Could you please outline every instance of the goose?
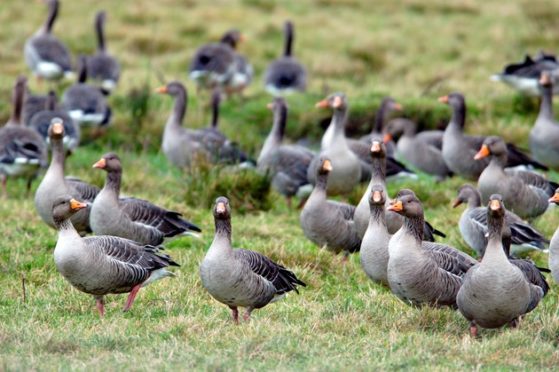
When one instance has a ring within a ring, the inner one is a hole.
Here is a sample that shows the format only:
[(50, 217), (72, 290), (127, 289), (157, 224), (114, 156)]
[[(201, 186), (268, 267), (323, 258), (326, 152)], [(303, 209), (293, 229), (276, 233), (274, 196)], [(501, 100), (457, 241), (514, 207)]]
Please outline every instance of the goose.
[[(392, 138), (398, 138), (396, 146), (397, 154), (409, 164), (415, 168), (428, 174), (433, 175), (440, 181), (452, 175), (443, 158), (441, 149), (429, 141), (423, 139), (423, 137), (418, 135), (416, 123), (410, 120), (403, 120), (391, 121), (387, 127), (384, 139), (385, 144), (392, 142)], [(429, 131), (429, 138), (432, 139), (438, 137), (442, 138), (444, 132), (440, 131)]]
[[(386, 147), (380, 137), (373, 137), (372, 144), (370, 150), (370, 154), (372, 161), (372, 176), (367, 188), (355, 210), (354, 220), (358, 235), (362, 238), (366, 232), (370, 217), (369, 197), (373, 184), (379, 184), (383, 186), (384, 194), (387, 195), (386, 182)], [(403, 224), (403, 217), (396, 213), (388, 212), (386, 216), (388, 231), (392, 234), (397, 232)], [(433, 233), (444, 237), (446, 235), (435, 229), (426, 221), (424, 235), (426, 240), (434, 241)], [(387, 207), (390, 201), (387, 197), (386, 205)]]
[[(388, 117), (392, 112), (397, 111), (402, 111), (403, 108), (401, 104), (397, 102), (391, 97), (384, 97), (376, 113), (374, 118), (374, 122), (370, 133), (361, 137), (360, 140), (369, 146), (373, 137), (381, 136), (385, 134), (384, 125)], [(395, 149), (395, 145), (392, 141), (386, 144), (387, 150), (387, 154), (392, 157), (394, 157)]]
[[(477, 189), (471, 185), (465, 184), (458, 190), (458, 195), (453, 204), (454, 209), (463, 203), (467, 203), (467, 207), (462, 214), (459, 221), (459, 228), (462, 236), (470, 248), (476, 251), (479, 257), (483, 256), (487, 242), (487, 209), (481, 206), (481, 195)], [(549, 242), (542, 234), (529, 224), (512, 212), (507, 210), (505, 216), (505, 224), (511, 231), (511, 238), (513, 246), (513, 254), (518, 254), (530, 249), (536, 249), (543, 250)]]
[(291, 207), (291, 198), (301, 192), (309, 183), (307, 177), (307, 170), (315, 154), (303, 146), (282, 144), (286, 126), (288, 110), (285, 99), (281, 97), (276, 97), (267, 107), (273, 111), (274, 116), (272, 129), (267, 137), (261, 150), (257, 162), (257, 168), (260, 172), (267, 173), (271, 179), (272, 187), (287, 198), (288, 207)]
[(159, 245), (167, 238), (202, 231), (199, 227), (184, 219), (180, 213), (164, 209), (153, 204), (148, 201), (131, 197), (120, 198), (120, 188), (122, 173), (121, 159), (114, 153), (107, 153), (97, 162), (92, 167), (107, 171), (107, 176), (104, 186), (95, 199), (91, 208), (90, 217), (90, 224), (94, 233), (98, 235), (112, 235), (132, 240), (141, 244), (152, 245)]
[(423, 234), (424, 218), (423, 209), (420, 201), (410, 189), (400, 192), (398, 198), (391, 203), (387, 210), (404, 215), (404, 224), (391, 238), (388, 245), (389, 253), (387, 272), (389, 286), (394, 294), (408, 304), (456, 307), (456, 296), (462, 283), (463, 275), (478, 262), (466, 254), (450, 246), (434, 243), (432, 249), (428, 250), (423, 248)]
[[(488, 160), (477, 162), (472, 162), (471, 159), (476, 153), (486, 138), (482, 136), (470, 136), (463, 133), (465, 123), (466, 107), (464, 96), (460, 93), (453, 93), (439, 98), (440, 102), (450, 105), (453, 111), (452, 117), (444, 132), (442, 150), (443, 158), (449, 169), (454, 173), (463, 177), (476, 180), (488, 164)], [(507, 144), (508, 154), (509, 152), (507, 167), (513, 167), (521, 165), (529, 166), (547, 171), (547, 167), (534, 161), (524, 154), (512, 144)]]
[[(553, 278), (556, 283), (559, 283), (559, 227), (553, 235), (550, 242), (549, 249), (549, 266)], [(559, 188), (556, 189), (554, 194), (549, 200), (550, 203), (559, 204)]]
[(551, 76), (548, 72), (543, 72), (540, 81), (542, 96), (539, 114), (535, 123), (530, 132), (529, 141), (531, 152), (536, 160), (554, 169), (559, 169), (559, 124), (554, 118), (553, 112), (552, 91), (553, 88)]
[(282, 298), (290, 291), (298, 292), (297, 286), (307, 286), (293, 272), (258, 252), (244, 249), (233, 249), (231, 241), (231, 210), (228, 199), (222, 196), (217, 198), (213, 210), (215, 225), (215, 236), (205, 256), (200, 265), (200, 276), (204, 287), (213, 298), (229, 307), (232, 312), (233, 321), (238, 324), (238, 307), (245, 307), (245, 312), (243, 318), (248, 321), (254, 309), (259, 309)]
[(58, 238), (54, 252), (54, 260), (57, 269), (70, 284), (82, 292), (93, 295), (96, 301), (96, 306), (100, 316), (104, 316), (104, 295), (111, 294), (130, 293), (123, 310), (129, 311), (140, 288), (165, 277), (175, 275), (166, 269), (170, 266), (180, 266), (166, 254), (161, 253), (162, 247), (142, 245), (130, 240), (112, 236), (98, 236), (82, 238), (72, 224), (71, 219), (72, 215), (87, 207), (87, 204), (76, 200), (68, 196), (63, 196), (56, 199), (53, 204), (52, 217), (58, 232)]
[(72, 79), (74, 75), (72, 71), (70, 53), (64, 44), (51, 33), (55, 21), (58, 13), (59, 5), (59, 0), (46, 0), (49, 11), (48, 16), (44, 24), (36, 31), (34, 35), (27, 39), (24, 46), (24, 55), (26, 63), (28, 66), (38, 78), (49, 80), (57, 80), (63, 77), (67, 79)]
[[(58, 118), (62, 121), (64, 128), (64, 135), (63, 142), (65, 150), (72, 153), (79, 144), (80, 138), (80, 130), (79, 126), (75, 125), (71, 117), (66, 113), (68, 112), (56, 108), (56, 94), (51, 90), (48, 95), (48, 99), (46, 103), (45, 109), (35, 114), (27, 125), (37, 131), (47, 143), (50, 141), (48, 131), (53, 119)], [(47, 212), (50, 216), (50, 211)]]
[(205, 45), (196, 50), (191, 62), (189, 75), (191, 79), (195, 81), (199, 87), (207, 88), (224, 87), (231, 92), (238, 90), (242, 91), (250, 82), (252, 75), (252, 68), (245, 58), (235, 51), (237, 44), (244, 39), (238, 30), (231, 30), (224, 34), (219, 43), (213, 43)]
[[(538, 81), (543, 71), (549, 71), (554, 81), (555, 87), (559, 87), (559, 63), (554, 55), (544, 53), (540, 52), (535, 59), (526, 54), (524, 61), (519, 63), (514, 63), (506, 65), (502, 73), (496, 74), (490, 78), (494, 81), (500, 81), (514, 88), (522, 93), (534, 96), (539, 96), (541, 92), (538, 86)], [(555, 88), (555, 95), (559, 92), (558, 88)]]
[(45, 142), (37, 132), (32, 129), (23, 126), (21, 120), (22, 109), (27, 80), (24, 76), (19, 76), (17, 79), (13, 89), (12, 100), (12, 110), (10, 118), (6, 125), (0, 128), (0, 179), (4, 196), (7, 196), (6, 185), (8, 177), (21, 177), (27, 179), (27, 193), (29, 193), (33, 179), (36, 178), (40, 168), (46, 164), (47, 160), (47, 148)]
[(49, 95), (39, 94), (32, 94), (27, 88), (24, 97), (24, 102), (22, 110), (21, 119), (22, 123), (27, 127), (35, 114), (39, 112), (44, 111), (46, 106), (49, 99)]
[(533, 310), (544, 296), (544, 292), (542, 288), (529, 282), (525, 274), (519, 267), (511, 263), (504, 250), (502, 240), (502, 232), (504, 224), (505, 208), (499, 195), (491, 195), (488, 207), (488, 244), (482, 261), (471, 268), (468, 273), (464, 276), (462, 285), (457, 296), (458, 309), (466, 319), (470, 321), (470, 332), (473, 337), (477, 336), (478, 326), (485, 328), (497, 328), (507, 324), (516, 327), (519, 317)]
[(329, 177), (328, 188), (328, 194), (345, 194), (350, 193), (353, 189), (361, 180), (362, 165), (358, 157), (350, 150), (345, 136), (344, 129), (347, 117), (347, 101), (344, 93), (334, 93), (325, 99), (317, 103), (316, 106), (322, 108), (333, 108), (333, 113), (332, 122), (322, 138), (320, 155), (315, 156), (308, 169), (307, 174), (309, 182), (313, 184), (315, 183), (316, 170), (321, 164), (320, 156), (328, 157), (331, 161), (333, 166), (333, 170)]
[(108, 95), (115, 89), (120, 77), (120, 66), (117, 60), (107, 52), (104, 30), (104, 26), (106, 19), (106, 11), (100, 11), (96, 14), (94, 26), (97, 37), (97, 50), (95, 54), (87, 57), (86, 61), (87, 65), (87, 71), (88, 79), (93, 80), (100, 88), (105, 95)]
[(74, 121), (81, 126), (88, 126), (101, 127), (109, 125), (111, 117), (111, 110), (102, 92), (97, 88), (86, 83), (87, 77), (87, 64), (85, 56), (80, 56), (79, 61), (79, 69), (78, 82), (66, 89), (63, 94), (62, 99), (62, 106)]
[(315, 186), (306, 202), (300, 215), (300, 223), (305, 236), (312, 242), (321, 247), (336, 254), (343, 252), (345, 261), (350, 254), (358, 251), (361, 244), (361, 238), (358, 236), (353, 219), (355, 208), (348, 204), (330, 200), (327, 199), (327, 184), (330, 179), (330, 175), (335, 165), (326, 156), (320, 156), (320, 165), (316, 172), (316, 182)]
[(559, 185), (544, 178), (536, 173), (520, 171), (506, 170), (504, 168), (507, 163), (507, 148), (505, 142), (499, 137), (491, 136), (486, 138), (478, 153), (474, 157), (475, 160), (491, 157), (491, 161), (481, 174), (478, 181), (478, 186), (483, 201), (487, 201), (492, 194), (501, 194), (508, 208), (522, 218), (534, 218), (544, 213), (548, 206), (548, 198), (552, 196), (554, 191)]
[(292, 54), (292, 45), (294, 37), (294, 27), (292, 22), (288, 21), (284, 25), (285, 39), (284, 55), (270, 63), (266, 70), (264, 79), (266, 91), (274, 96), (288, 94), (298, 91), (305, 92), (307, 81), (307, 74), (304, 67)]
[(52, 154), (51, 162), (35, 193), (34, 201), (37, 212), (43, 221), (50, 227), (55, 228), (55, 223), (52, 216), (52, 210), (55, 199), (68, 195), (87, 203), (87, 207), (82, 209), (71, 216), (71, 221), (76, 230), (83, 235), (91, 231), (89, 223), (89, 217), (91, 209), (91, 204), (99, 192), (99, 188), (75, 178), (69, 177), (64, 177), (65, 155), (64, 147), (65, 129), (63, 122), (60, 118), (53, 118), (48, 129), (48, 136), (50, 143)]

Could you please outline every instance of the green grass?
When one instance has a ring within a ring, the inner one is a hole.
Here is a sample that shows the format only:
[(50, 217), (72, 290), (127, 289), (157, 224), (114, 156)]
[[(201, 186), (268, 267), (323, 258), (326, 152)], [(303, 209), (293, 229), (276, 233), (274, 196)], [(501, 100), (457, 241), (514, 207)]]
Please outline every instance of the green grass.
[[(170, 98), (151, 94), (162, 78), (185, 80), (191, 93), (186, 125), (200, 127), (209, 122), (208, 96), (197, 97), (186, 73), (189, 59), (197, 45), (216, 39), (229, 28), (239, 27), (249, 39), (241, 48), (255, 66), (256, 78), (243, 100), (234, 99), (224, 103), (221, 125), (224, 131), (255, 157), (272, 122), (260, 79), (266, 64), (282, 51), (282, 21), (290, 17), (296, 24), (295, 53), (308, 68), (311, 80), (307, 94), (289, 97), (290, 111), (287, 135), (294, 140), (306, 136), (311, 143), (317, 143), (329, 113), (315, 109), (313, 104), (331, 91), (346, 91), (351, 102), (350, 134), (367, 132), (380, 99), (388, 93), (405, 105), (404, 114), (419, 121), (423, 127), (439, 127), (447, 122), (450, 110), (435, 99), (455, 89), (464, 92), (468, 100), (468, 131), (472, 133), (498, 133), (526, 148), (528, 132), (537, 112), (537, 103), (487, 79), (507, 61), (521, 59), (524, 53), (557, 48), (559, 7), (552, 2), (474, 0), (462, 2), (406, 0), (402, 2), (345, 0), (288, 1), (242, 0), (214, 3), (196, 0), (134, 1), (92, 1), (63, 1), (55, 32), (76, 53), (86, 53), (95, 49), (91, 26), (95, 10), (108, 10), (107, 34), (109, 50), (120, 59), (124, 71), (118, 91), (110, 100), (115, 112), (114, 123), (106, 137), (82, 147), (67, 161), (67, 172), (101, 186), (104, 174), (90, 167), (106, 151), (117, 151), (124, 162), (123, 192), (182, 212), (205, 230), (201, 239), (181, 238), (167, 243), (168, 252), (181, 264), (176, 277), (142, 289), (131, 312), (121, 313), (125, 296), (108, 296), (106, 318), (98, 318), (92, 298), (75, 290), (57, 273), (52, 257), (57, 235), (43, 224), (35, 212), (32, 198), (25, 196), (23, 181), (9, 182), (10, 199), (0, 201), (0, 370), (135, 369), (275, 370), (472, 369), (555, 369), (558, 363), (559, 317), (555, 283), (542, 304), (524, 319), (520, 329), (483, 330), (481, 340), (471, 340), (467, 334), (467, 323), (456, 311), (411, 308), (394, 298), (387, 290), (367, 280), (355, 255), (345, 267), (338, 258), (319, 250), (304, 238), (298, 222), (298, 211), (288, 209), (282, 197), (268, 190), (266, 181), (251, 173), (233, 174), (227, 169), (201, 169), (187, 175), (169, 166), (159, 149), (162, 128), (172, 104)], [(263, 252), (294, 270), (308, 285), (301, 293), (253, 313), (252, 323), (233, 326), (228, 309), (215, 301), (202, 289), (197, 268), (212, 238), (213, 222), (208, 204), (225, 189), (234, 198), (233, 237), (235, 245)], [(17, 73), (28, 73), (21, 54), (25, 39), (41, 24), (46, 10), (40, 3), (3, 0), (1, 10), (0, 121), (8, 118), (10, 89)], [(461, 210), (452, 210), (449, 203), (464, 180), (454, 179), (439, 183), (422, 174), (417, 182), (398, 182), (390, 185), (391, 195), (402, 187), (413, 187), (424, 201), (430, 222), (449, 235), (445, 242), (467, 251), (456, 226)], [(549, 237), (559, 223), (559, 216), (552, 211), (534, 222)], [(532, 255), (539, 264), (546, 265), (545, 254)], [(47, 89), (31, 79), (32, 91)], [(363, 186), (349, 198), (354, 201), (363, 193)], [(558, 181), (559, 175), (552, 171), (549, 176)]]

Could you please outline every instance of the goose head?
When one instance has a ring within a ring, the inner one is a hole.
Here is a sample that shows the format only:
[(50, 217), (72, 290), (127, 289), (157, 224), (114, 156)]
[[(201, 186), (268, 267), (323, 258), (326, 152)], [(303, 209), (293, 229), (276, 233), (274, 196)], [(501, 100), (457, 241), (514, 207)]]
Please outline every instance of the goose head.
[(215, 204), (213, 211), (214, 218), (217, 220), (225, 220), (230, 219), (231, 214), (231, 210), (228, 198), (224, 197), (225, 196), (221, 196), (216, 199)]
[(386, 202), (386, 198), (383, 187), (379, 184), (376, 184), (372, 186), (369, 198), (369, 204), (372, 205), (377, 205), (384, 206), (385, 202)]
[(492, 194), (489, 199), (488, 208), (488, 216), (495, 218), (503, 218), (505, 214), (505, 208), (504, 203), (500, 194)]
[(456, 199), (454, 201), (452, 207), (455, 208), (464, 203), (468, 203), (469, 199), (475, 197), (479, 195), (478, 191), (471, 185), (467, 184), (465, 184), (460, 187), (458, 191), (458, 195)]
[(320, 108), (330, 108), (334, 110), (347, 110), (347, 99), (345, 94), (337, 92), (316, 103), (315, 107)]
[(442, 96), (438, 98), (439, 102), (446, 104), (454, 108), (460, 108), (465, 106), (465, 99), (463, 94), (456, 92), (455, 92), (444, 96)]
[(287, 109), (287, 105), (286, 100), (282, 97), (275, 97), (273, 101), (269, 103), (268, 103), (266, 107), (270, 110), (275, 113), (279, 113), (282, 111)]
[(320, 166), (319, 166), (317, 171), (318, 175), (328, 175), (333, 169), (332, 164), (330, 159), (326, 157), (321, 157), (320, 160)]
[(102, 169), (108, 172), (121, 172), (122, 170), (120, 158), (114, 153), (108, 153), (103, 155), (101, 159), (94, 164), (93, 164), (92, 168)]
[(420, 201), (416, 196), (414, 192), (408, 189), (402, 189), (397, 195), (396, 199), (392, 201), (392, 202), (387, 209), (409, 218), (419, 217), (423, 217), (423, 210), (422, 205)]
[(501, 156), (506, 155), (508, 151), (505, 143), (500, 137), (494, 136), (490, 136), (485, 139), (483, 144), (478, 152), (474, 157), (475, 160), (479, 160), (485, 158), (489, 156), (494, 156), (498, 157)]
[(552, 85), (552, 79), (550, 71), (542, 71), (539, 81), (540, 86), (545, 87), (551, 87)]
[(385, 144), (381, 138), (379, 137), (373, 137), (371, 141), (370, 154), (372, 158), (386, 158), (386, 148)]
[(555, 191), (554, 195), (549, 199), (549, 202), (552, 203), (559, 204), (559, 189), (558, 187)]
[(82, 209), (87, 207), (87, 204), (82, 202), (78, 201), (70, 196), (63, 196), (56, 199), (53, 204), (53, 208), (52, 212), (54, 221), (59, 223), (64, 221), (68, 219), (77, 212)]
[(173, 96), (177, 96), (181, 94), (186, 92), (186, 89), (183, 84), (177, 81), (174, 81), (167, 84), (156, 89), (156, 92), (160, 94), (167, 94)]
[(64, 121), (60, 118), (56, 117), (51, 120), (51, 123), (48, 129), (48, 137), (51, 141), (54, 140), (62, 140), (64, 137), (65, 132), (63, 122)]
[(232, 49), (236, 49), (237, 45), (245, 40), (245, 37), (241, 33), (240, 31), (236, 29), (232, 29), (232, 30), (227, 31), (222, 37), (220, 41), (221, 43), (229, 45)]

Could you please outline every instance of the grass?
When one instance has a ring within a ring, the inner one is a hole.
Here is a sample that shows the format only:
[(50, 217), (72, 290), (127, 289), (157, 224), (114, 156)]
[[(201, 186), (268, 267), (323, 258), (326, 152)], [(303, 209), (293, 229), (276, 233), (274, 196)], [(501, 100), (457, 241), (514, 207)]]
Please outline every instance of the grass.
[[(109, 149), (120, 153), (125, 169), (122, 191), (184, 213), (205, 230), (201, 240), (183, 238), (167, 243), (168, 252), (181, 264), (174, 279), (164, 280), (142, 290), (131, 312), (121, 313), (124, 296), (108, 296), (107, 317), (99, 319), (92, 299), (72, 288), (56, 271), (52, 257), (57, 235), (40, 221), (21, 181), (9, 183), (10, 198), (0, 203), (0, 370), (134, 369), (271, 370), (474, 369), (546, 369), (558, 366), (559, 318), (555, 283), (542, 304), (524, 320), (519, 330), (502, 329), (482, 332), (481, 341), (467, 337), (467, 323), (456, 311), (410, 308), (367, 279), (354, 255), (346, 266), (305, 240), (298, 223), (298, 211), (288, 209), (282, 197), (268, 190), (266, 182), (253, 173), (235, 174), (226, 169), (201, 169), (189, 175), (171, 167), (158, 149), (162, 128), (172, 104), (170, 98), (151, 94), (163, 80), (180, 79), (190, 88), (188, 126), (201, 127), (209, 122), (208, 95), (196, 96), (192, 84), (185, 79), (188, 61), (196, 47), (237, 26), (249, 39), (241, 48), (255, 66), (256, 78), (245, 99), (224, 102), (221, 128), (255, 158), (271, 123), (260, 78), (267, 63), (281, 52), (283, 19), (291, 18), (296, 24), (295, 53), (310, 71), (310, 85), (307, 94), (291, 97), (288, 137), (317, 143), (329, 113), (313, 109), (314, 103), (331, 91), (346, 91), (351, 104), (350, 135), (367, 132), (381, 98), (388, 93), (405, 105), (404, 114), (420, 122), (423, 127), (441, 127), (449, 118), (448, 108), (436, 102), (438, 96), (459, 89), (468, 99), (468, 131), (472, 133), (498, 133), (526, 148), (528, 132), (537, 112), (537, 103), (487, 79), (508, 61), (521, 59), (524, 53), (557, 46), (558, 7), (551, 2), (473, 0), (461, 2), (405, 0), (400, 2), (345, 0), (288, 1), (242, 0), (212, 3), (197, 0), (121, 1), (100, 0), (80, 2), (63, 1), (55, 31), (74, 53), (87, 53), (95, 49), (91, 26), (96, 9), (108, 10), (107, 34), (109, 50), (120, 59), (124, 72), (117, 92), (110, 100), (114, 110), (114, 124), (106, 137), (80, 148), (67, 162), (67, 172), (101, 186), (104, 174), (90, 166)], [(220, 193), (234, 195), (233, 237), (235, 245), (263, 252), (294, 270), (309, 286), (299, 294), (255, 312), (251, 323), (236, 327), (230, 322), (228, 309), (211, 299), (201, 286), (197, 267), (212, 239), (213, 223), (208, 205)], [(0, 121), (9, 117), (9, 93), (16, 73), (28, 73), (22, 58), (23, 43), (45, 18), (44, 6), (6, 0), (1, 5)], [(390, 184), (391, 195), (404, 186), (414, 188), (426, 204), (429, 221), (449, 235), (445, 242), (467, 251), (455, 224), (461, 212), (449, 206), (463, 180), (456, 178), (440, 183), (422, 174), (417, 182), (403, 181)], [(549, 237), (559, 223), (559, 217), (553, 210), (534, 222)], [(32, 91), (44, 91), (47, 87), (31, 80)], [(532, 258), (544, 266), (547, 256), (535, 253)], [(356, 200), (364, 190), (362, 186), (349, 200)], [(559, 175), (551, 171), (549, 177), (559, 181)]]

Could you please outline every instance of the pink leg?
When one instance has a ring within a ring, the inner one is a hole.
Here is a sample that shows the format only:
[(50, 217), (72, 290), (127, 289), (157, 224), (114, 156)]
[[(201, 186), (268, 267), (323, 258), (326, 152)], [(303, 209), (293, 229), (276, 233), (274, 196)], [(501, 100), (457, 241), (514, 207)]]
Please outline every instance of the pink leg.
[(96, 306), (99, 313), (101, 317), (103, 317), (105, 313), (104, 304), (104, 300), (103, 296), (99, 297), (96, 297)]
[(292, 209), (292, 199), (291, 197), (287, 197), (286, 200), (288, 208), (288, 209)]
[(239, 315), (238, 308), (234, 306), (230, 306), (230, 308), (232, 311), (232, 316), (234, 323), (238, 325), (239, 323)]
[(249, 322), (250, 320), (251, 313), (253, 310), (253, 308), (248, 307), (245, 312), (243, 316), (244, 321)]
[(139, 284), (133, 287), (127, 299), (125, 306), (123, 310), (124, 312), (128, 311), (131, 307), (139, 290), (140, 290), (142, 283)]
[(472, 321), (470, 324), (470, 336), (473, 338), (477, 338), (478, 336), (478, 329), (476, 323)]

